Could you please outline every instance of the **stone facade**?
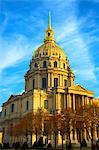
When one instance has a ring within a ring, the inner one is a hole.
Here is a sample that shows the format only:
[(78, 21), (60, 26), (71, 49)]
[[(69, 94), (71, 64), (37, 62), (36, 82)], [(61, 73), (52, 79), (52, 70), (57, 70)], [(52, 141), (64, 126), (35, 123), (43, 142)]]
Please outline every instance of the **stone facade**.
[(95, 93), (86, 89), (80, 85), (75, 85), (74, 83), (74, 79), (75, 77), (73, 72), (70, 67), (69, 61), (66, 55), (60, 46), (56, 44), (54, 36), (54, 32), (50, 22), (50, 17), (49, 15), (48, 23), (48, 27), (45, 34), (44, 43), (35, 51), (31, 61), (30, 64), (30, 69), (26, 72), (25, 77), (25, 90), (22, 94), (18, 95), (11, 95), (9, 99), (2, 105), (2, 114), (1, 119), (3, 135), (3, 141), (6, 142), (10, 140), (10, 139), (7, 134), (7, 128), (9, 124), (15, 124), (19, 119), (21, 117), (31, 111), (35, 112), (39, 109), (41, 109), (46, 110), (45, 105), (45, 101), (47, 101), (48, 105), (47, 111), (50, 112), (59, 112), (64, 108), (71, 108), (75, 110), (80, 106), (82, 105), (83, 106), (89, 103), (92, 104), (93, 100), (93, 94)]

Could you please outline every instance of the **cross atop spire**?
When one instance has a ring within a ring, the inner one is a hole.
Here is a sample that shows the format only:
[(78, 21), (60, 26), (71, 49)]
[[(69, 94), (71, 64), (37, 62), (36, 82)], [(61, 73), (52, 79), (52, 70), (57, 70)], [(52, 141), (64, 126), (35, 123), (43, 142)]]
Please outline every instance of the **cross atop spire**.
[(51, 29), (51, 14), (49, 10), (48, 19), (48, 29)]

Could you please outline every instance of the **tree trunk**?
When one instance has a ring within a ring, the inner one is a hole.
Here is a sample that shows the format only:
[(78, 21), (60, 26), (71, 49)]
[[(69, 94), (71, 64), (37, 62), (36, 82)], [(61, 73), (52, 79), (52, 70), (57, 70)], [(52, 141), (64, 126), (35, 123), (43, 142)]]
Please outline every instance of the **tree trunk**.
[(38, 141), (37, 136), (37, 130), (36, 133), (36, 143)]
[(92, 122), (91, 134), (91, 138), (92, 136), (91, 141), (91, 146), (93, 149), (93, 124)]
[(62, 136), (62, 149), (63, 147), (63, 134)]
[(28, 134), (26, 129), (26, 142), (28, 142)]
[(32, 131), (31, 133), (31, 146), (32, 144)]
[(47, 145), (48, 143), (48, 134), (47, 136)]
[(56, 132), (55, 135), (55, 149), (56, 147), (56, 143), (57, 145), (56, 140)]

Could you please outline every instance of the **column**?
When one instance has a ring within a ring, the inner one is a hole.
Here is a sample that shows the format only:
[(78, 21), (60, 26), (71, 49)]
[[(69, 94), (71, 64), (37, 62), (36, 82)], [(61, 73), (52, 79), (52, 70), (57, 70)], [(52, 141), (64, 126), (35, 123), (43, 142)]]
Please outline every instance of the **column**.
[(89, 98), (87, 96), (87, 104), (89, 104)]
[(80, 107), (79, 106), (79, 99), (77, 94), (76, 96), (76, 108)]
[(60, 73), (58, 76), (59, 83), (58, 83), (60, 87)]
[(37, 82), (38, 86), (37, 84), (38, 90), (40, 87), (40, 73), (38, 71), (38, 84)]
[(85, 96), (85, 106), (87, 103), (87, 96)]
[(49, 72), (48, 75), (48, 88), (52, 87), (51, 86), (50, 83), (51, 77)]
[(75, 104), (75, 94), (73, 94), (73, 109), (74, 111), (76, 107)]
[(56, 110), (58, 110), (58, 94), (56, 94)]
[(82, 95), (82, 106), (84, 106), (84, 95)]
[(53, 110), (56, 111), (56, 94), (54, 93), (53, 106)]
[(57, 105), (58, 112), (60, 112), (61, 106), (61, 97), (59, 92), (57, 95), (58, 107)]
[(54, 87), (54, 82), (53, 73), (51, 73), (51, 87)]
[(71, 97), (69, 93), (67, 96), (67, 108), (71, 108)]
[(86, 104), (86, 97), (84, 95), (84, 107)]
[(62, 87), (64, 87), (64, 76), (62, 74)]
[(60, 84), (62, 87), (62, 83), (63, 79), (62, 81), (62, 75), (60, 75)]
[(77, 98), (78, 98), (77, 104), (78, 102), (78, 107), (80, 107), (80, 96), (78, 94)]
[(66, 108), (66, 94), (64, 94), (64, 108)]

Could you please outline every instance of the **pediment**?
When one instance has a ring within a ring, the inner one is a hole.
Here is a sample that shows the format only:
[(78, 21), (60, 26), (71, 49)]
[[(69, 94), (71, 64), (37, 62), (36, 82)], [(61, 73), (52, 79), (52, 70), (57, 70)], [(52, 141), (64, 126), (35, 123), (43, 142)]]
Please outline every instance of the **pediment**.
[(9, 101), (16, 96), (12, 95), (11, 95), (8, 100)]
[(75, 86), (75, 90), (84, 91), (82, 92), (86, 92), (89, 91), (82, 86), (78, 84), (78, 85)]

